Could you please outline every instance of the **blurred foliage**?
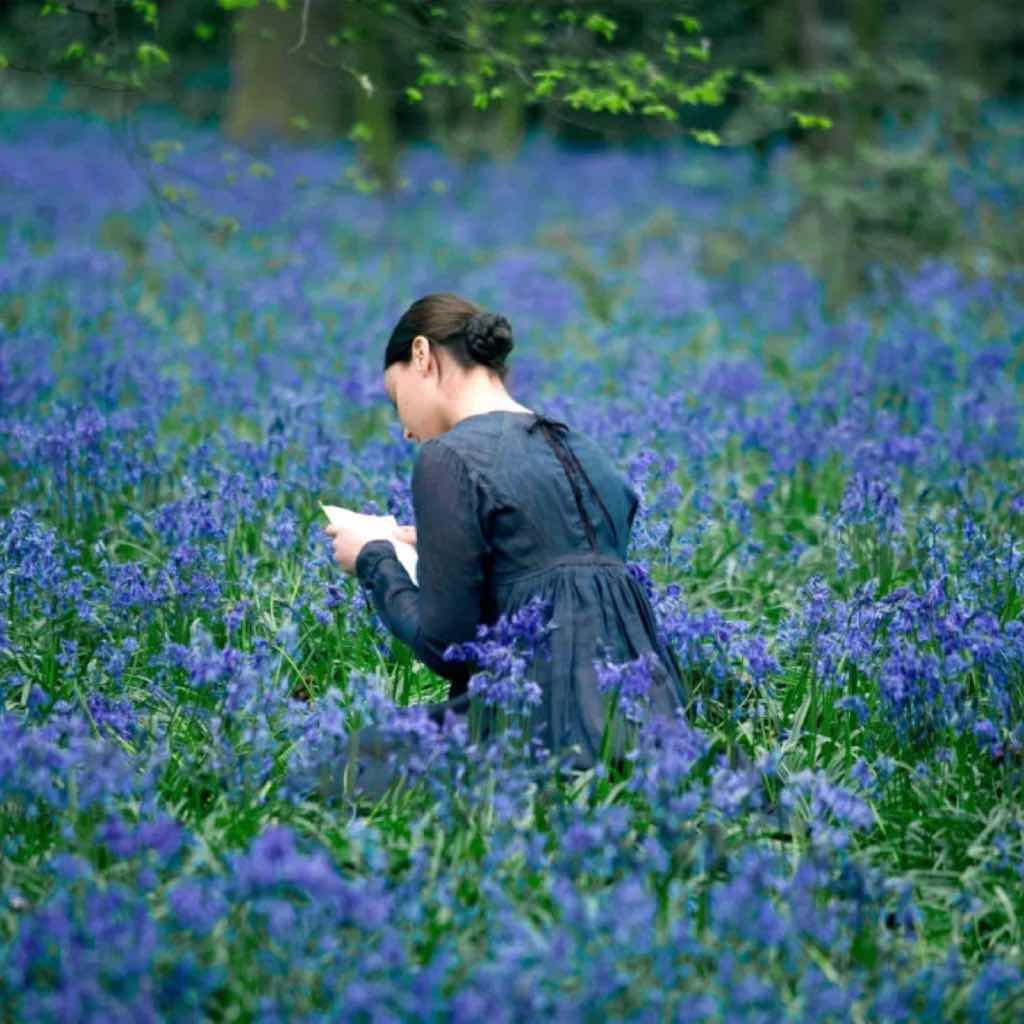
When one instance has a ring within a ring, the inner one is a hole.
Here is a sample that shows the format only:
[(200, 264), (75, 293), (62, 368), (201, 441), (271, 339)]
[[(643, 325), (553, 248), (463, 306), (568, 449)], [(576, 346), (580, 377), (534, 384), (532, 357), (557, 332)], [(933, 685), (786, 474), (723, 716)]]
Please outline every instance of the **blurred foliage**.
[[(763, 77), (775, 90), (765, 94), (759, 69), (744, 74), (753, 87), (731, 111), (721, 133), (727, 144), (755, 146), (766, 165), (774, 151), (770, 141), (784, 132), (802, 143), (786, 157), (801, 198), (781, 247), (783, 255), (808, 259), (826, 283), (833, 306), (862, 291), (872, 277), (938, 257), (953, 259), (970, 272), (984, 274), (1019, 265), (1024, 251), (1015, 234), (1001, 225), (1002, 198), (994, 188), (990, 199), (968, 210), (958, 200), (958, 186), (971, 171), (966, 154), (973, 144), (986, 149), (990, 166), (1013, 144), (1016, 130), (982, 111), (983, 100), (1018, 98), (1021, 91), (1020, 54), (1024, 44), (1024, 25), (1007, 4), (991, 3), (892, 4), (877, 0), (860, 0), (842, 5), (841, 14), (811, 0), (771, 4), (760, 60), (767, 60)], [(787, 125), (780, 111), (779, 96), (810, 107), (833, 131), (802, 134), (803, 118)], [(744, 61), (744, 51), (725, 55)]]
[[(264, 144), (279, 138), (306, 143), (345, 137), (357, 145), (357, 160), (339, 175), (338, 188), (393, 196), (404, 186), (399, 169), (404, 144), (427, 138), (461, 161), (514, 155), (532, 128), (578, 143), (641, 144), (687, 135), (710, 146), (754, 147), (765, 169), (782, 152), (801, 196), (785, 236), (766, 240), (772, 255), (811, 261), (835, 307), (861, 291), (875, 273), (938, 257), (957, 260), (963, 269), (987, 274), (1021, 262), (1023, 245), (1001, 222), (999, 196), (964, 215), (955, 197), (969, 147), (981, 144), (996, 153), (1007, 142), (999, 123), (980, 114), (982, 101), (1020, 96), (1024, 24), (1010, 5), (992, 0), (895, 3), (890, 0), (693, 0), (683, 6), (605, 1), (599, 8), (570, 3), (490, 4), (477, 0), (454, 3), (314, 0), (78, 0), (74, 3), (15, 0), (0, 9), (0, 106), (32, 105), (55, 79), (67, 88), (63, 101), (127, 119), (144, 104), (169, 104), (198, 120), (219, 123), (228, 139), (249, 148), (248, 174), (258, 174)], [(144, 160), (159, 163), (176, 139), (138, 146)], [(186, 184), (159, 198), (186, 209), (190, 195)], [(236, 226), (212, 210), (206, 217), (228, 237)], [(993, 245), (974, 246), (971, 232), (998, 236)]]

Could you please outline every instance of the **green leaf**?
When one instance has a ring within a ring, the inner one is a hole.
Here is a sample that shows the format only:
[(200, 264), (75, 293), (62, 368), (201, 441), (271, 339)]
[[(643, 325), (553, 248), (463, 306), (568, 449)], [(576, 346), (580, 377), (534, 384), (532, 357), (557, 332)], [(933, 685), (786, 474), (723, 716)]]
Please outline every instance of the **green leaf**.
[(156, 0), (132, 0), (132, 9), (142, 14), (145, 23), (154, 26), (157, 24), (157, 16), (158, 10)]
[(731, 69), (724, 68), (716, 70), (709, 78), (690, 87), (680, 88), (677, 93), (678, 102), (693, 105), (704, 105), (717, 106), (724, 102), (725, 96), (725, 89), (729, 79), (733, 73)]
[(566, 73), (560, 69), (544, 69), (542, 70), (533, 72), (534, 77), (540, 79), (530, 95), (530, 99), (539, 98), (551, 94), (555, 87), (557, 81), (565, 77)]
[(169, 56), (160, 46), (147, 42), (139, 44), (136, 52), (138, 60), (144, 67), (148, 68), (156, 64), (169, 64), (170, 60)]
[(796, 120), (799, 126), (804, 129), (817, 128), (827, 129), (832, 127), (833, 123), (831, 119), (825, 116), (810, 114), (798, 111), (790, 111), (790, 116)]
[(645, 105), (642, 109), (642, 113), (653, 116), (661, 116), (670, 120), (675, 120), (678, 116), (675, 111), (663, 103), (652, 103)]
[(768, 96), (771, 92), (771, 87), (767, 80), (754, 72), (746, 71), (741, 76), (743, 81), (752, 86), (757, 93), (763, 96)]
[(838, 69), (834, 69), (828, 74), (829, 82), (836, 91), (843, 92), (850, 90), (853, 86), (853, 80), (848, 74)]
[(233, 235), (239, 231), (241, 225), (237, 218), (226, 215), (222, 215), (217, 220), (217, 229), (227, 236)]
[(618, 27), (616, 22), (596, 12), (587, 16), (584, 21), (583, 26), (587, 30), (603, 36), (606, 40), (611, 41)]
[(423, 95), (421, 91), (415, 87), (409, 86), (411, 87), (406, 87), (405, 91), (406, 95), (411, 102), (418, 102), (423, 99)]
[(371, 141), (373, 137), (373, 130), (366, 122), (360, 121), (356, 121), (353, 125), (347, 137), (352, 141)]
[(694, 59), (705, 62), (709, 59), (710, 51), (710, 40), (706, 37), (702, 37), (700, 46), (687, 46), (683, 48), (683, 52)]
[(8, 65), (8, 61), (5, 55), (0, 51), (0, 69), (5, 69)]
[(718, 134), (712, 130), (701, 130), (693, 129), (689, 132), (699, 143), (715, 146), (721, 145), (721, 140)]
[(582, 87), (571, 92), (565, 96), (565, 101), (575, 109), (583, 108), (593, 112), (598, 112), (606, 110), (612, 113), (633, 113), (633, 107), (629, 100), (613, 89), (607, 88), (598, 88), (594, 89)]
[(362, 176), (357, 168), (353, 167), (348, 167), (345, 172), (345, 177), (349, 179), (358, 192), (362, 194), (371, 194), (380, 190), (381, 184), (377, 178), (369, 178)]
[(204, 22), (198, 22), (194, 27), (194, 33), (196, 37), (203, 41), (208, 41), (213, 38), (215, 31), (212, 26)]
[(416, 80), (416, 85), (439, 85), (443, 84), (456, 85), (458, 80), (452, 75), (439, 68), (434, 58), (428, 53), (417, 53), (416, 60), (423, 68)]
[(162, 164), (166, 162), (168, 156), (182, 152), (184, 148), (183, 144), (178, 140), (174, 139), (156, 140), (148, 146), (149, 155), (153, 162)]
[(85, 44), (77, 40), (68, 44), (62, 55), (62, 60), (81, 60), (85, 55)]
[(684, 31), (692, 33), (700, 30), (701, 26), (701, 22), (696, 18), (686, 14), (678, 14), (674, 16), (673, 20), (680, 23)]

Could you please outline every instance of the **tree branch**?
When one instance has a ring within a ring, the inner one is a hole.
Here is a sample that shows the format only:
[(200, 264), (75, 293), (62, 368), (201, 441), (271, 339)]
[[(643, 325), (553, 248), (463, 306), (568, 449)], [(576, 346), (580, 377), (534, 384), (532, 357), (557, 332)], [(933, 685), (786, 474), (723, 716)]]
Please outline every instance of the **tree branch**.
[(125, 94), (141, 92), (139, 87), (110, 85), (94, 82), (85, 79), (69, 77), (58, 72), (43, 70), (9, 62), (6, 66), (7, 69), (57, 80), (57, 81), (99, 91)]
[(293, 53), (303, 46), (307, 37), (309, 9), (311, 0), (304, 0), (301, 15), (301, 27), (299, 41), (287, 53)]

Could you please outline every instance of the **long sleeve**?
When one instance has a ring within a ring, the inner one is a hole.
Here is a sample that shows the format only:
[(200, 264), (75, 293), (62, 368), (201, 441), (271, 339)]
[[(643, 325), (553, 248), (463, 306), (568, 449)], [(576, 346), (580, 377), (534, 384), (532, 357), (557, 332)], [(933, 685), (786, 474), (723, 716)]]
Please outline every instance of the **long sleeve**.
[(470, 676), (476, 669), (472, 662), (444, 662), (443, 653), (450, 644), (473, 639), (481, 619), (485, 556), (489, 549), (481, 527), (477, 494), (467, 467), (457, 452), (433, 438), (421, 445), (412, 475), (412, 498), (417, 534), (419, 587), (413, 584), (388, 540), (370, 541), (362, 548), (356, 562), (357, 577), (368, 589), (378, 614), (391, 633), (410, 646), (427, 666), (452, 682), (452, 697), (465, 692)]
[(635, 489), (631, 486), (627, 484), (627, 499), (628, 503), (627, 522), (627, 527), (628, 531), (632, 530), (633, 524), (639, 505), (639, 497)]
[(633, 526), (640, 503), (640, 499), (636, 489), (623, 478), (626, 502), (626, 522), (624, 535), (619, 541), (619, 550), (623, 557), (627, 557), (632, 543)]

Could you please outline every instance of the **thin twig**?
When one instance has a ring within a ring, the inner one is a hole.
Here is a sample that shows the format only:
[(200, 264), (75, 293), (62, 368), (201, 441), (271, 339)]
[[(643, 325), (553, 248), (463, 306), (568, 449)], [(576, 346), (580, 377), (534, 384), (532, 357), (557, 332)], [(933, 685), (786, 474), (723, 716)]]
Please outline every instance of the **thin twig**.
[[(366, 73), (360, 71), (341, 61), (326, 61), (310, 52), (306, 54), (306, 59), (321, 68), (332, 70), (343, 70), (354, 77), (367, 94), (372, 94), (374, 87)], [(405, 90), (397, 87), (393, 89), (383, 91), (385, 95), (397, 95)]]
[(307, 37), (308, 19), (310, 4), (310, 0), (304, 0), (301, 17), (301, 29), (299, 39), (295, 46), (288, 51), (291, 54), (303, 46)]
[[(123, 111), (120, 126), (123, 137), (130, 139), (132, 145), (126, 149), (129, 160), (142, 179), (165, 224), (164, 209), (170, 207), (196, 220), (204, 227), (210, 228), (211, 224), (210, 220), (181, 204), (169, 200), (166, 195), (161, 194), (148, 167), (148, 158), (138, 137), (138, 121), (129, 118)], [(191, 261), (182, 250), (175, 233), (168, 222), (168, 237), (181, 262), (195, 279), (202, 279), (203, 275), (200, 263)]]
[(121, 93), (131, 93), (141, 91), (136, 87), (130, 86), (126, 87), (107, 85), (91, 82), (85, 79), (68, 77), (56, 72), (33, 68), (13, 63), (7, 63), (6, 68), (23, 73), (35, 75), (74, 85), (106, 92)]

